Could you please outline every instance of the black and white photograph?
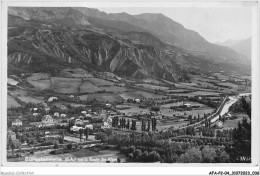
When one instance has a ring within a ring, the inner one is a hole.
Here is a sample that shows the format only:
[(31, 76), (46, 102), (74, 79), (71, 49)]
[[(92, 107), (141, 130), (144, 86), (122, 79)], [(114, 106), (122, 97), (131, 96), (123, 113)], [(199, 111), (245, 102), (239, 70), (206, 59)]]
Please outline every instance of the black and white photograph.
[(143, 3), (132, 6), (130, 2), (115, 6), (96, 5), (61, 5), (42, 4), (37, 3), (21, 5), (21, 3), (6, 6), (6, 23), (6, 35), (2, 48), (6, 48), (6, 57), (2, 63), (6, 69), (5, 74), (6, 79), (3, 86), (5, 99), (0, 100), (4, 108), (1, 125), (3, 134), (1, 151), (6, 164), (49, 164), (54, 163), (87, 166), (91, 164), (121, 165), (130, 164), (151, 164), (173, 166), (180, 164), (186, 165), (193, 164), (252, 164), (252, 157), (259, 157), (259, 139), (253, 140), (259, 134), (259, 130), (254, 134), (253, 128), (259, 128), (259, 104), (252, 105), (259, 100), (259, 78), (254, 78), (259, 72), (259, 64), (256, 29), (257, 1), (245, 2), (238, 6), (175, 6), (164, 3), (160, 6), (144, 6)]

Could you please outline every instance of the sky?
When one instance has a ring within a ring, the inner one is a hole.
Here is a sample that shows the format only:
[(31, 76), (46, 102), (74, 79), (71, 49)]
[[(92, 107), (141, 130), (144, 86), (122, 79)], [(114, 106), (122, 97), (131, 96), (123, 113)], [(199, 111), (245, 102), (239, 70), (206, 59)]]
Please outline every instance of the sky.
[(161, 13), (177, 22), (181, 24), (186, 28), (196, 31), (203, 37), (210, 42), (214, 43), (219, 42), (223, 42), (229, 40), (240, 40), (245, 39), (251, 36), (251, 31), (252, 15), (250, 7), (209, 7), (205, 8), (201, 7), (158, 7), (148, 7), (150, 8), (142, 7), (124, 7), (120, 8), (116, 7), (104, 7), (100, 8), (100, 6), (98, 9), (107, 13), (118, 13), (125, 12), (129, 14), (134, 15), (144, 13)]

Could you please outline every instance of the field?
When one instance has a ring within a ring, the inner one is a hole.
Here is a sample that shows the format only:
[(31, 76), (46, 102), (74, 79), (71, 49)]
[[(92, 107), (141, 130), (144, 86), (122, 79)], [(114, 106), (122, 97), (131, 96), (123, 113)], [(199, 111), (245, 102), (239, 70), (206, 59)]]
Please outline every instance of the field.
[(93, 94), (83, 95), (79, 96), (81, 100), (88, 101), (94, 100), (95, 99), (99, 101), (105, 102), (108, 101), (112, 102), (117, 101), (123, 101), (124, 99), (120, 96), (118, 94), (106, 93), (95, 93)]
[(99, 88), (101, 88), (101, 89), (106, 91), (107, 92), (124, 92), (128, 90), (124, 87), (114, 86), (103, 86)]
[(92, 83), (88, 81), (84, 81), (80, 86), (79, 89), (80, 91), (78, 92), (83, 93), (93, 93), (103, 90), (101, 89)]
[(190, 92), (192, 90), (182, 89), (177, 89), (173, 90), (170, 90), (167, 92), (172, 93), (183, 93)]
[(162, 84), (162, 82), (160, 82), (154, 79), (148, 78), (143, 80), (141, 80), (145, 83), (149, 83), (158, 84)]
[[(181, 102), (175, 102), (177, 103), (173, 103), (165, 104), (161, 105), (162, 108), (170, 108), (172, 106), (179, 106)], [(188, 101), (184, 103), (191, 104), (191, 106), (196, 106), (205, 107), (205, 105), (200, 103)]]
[(27, 80), (32, 86), (38, 90), (51, 89), (55, 92), (58, 93), (65, 94), (86, 93), (93, 93), (104, 90), (110, 92), (122, 92), (127, 90), (123, 87), (116, 86), (115, 87), (113, 82), (98, 78), (76, 78), (56, 77), (49, 77), (49, 75), (44, 73), (35, 73), (28, 77)]
[(51, 83), (49, 75), (45, 73), (34, 73), (29, 77), (28, 76), (27, 81), (33, 86), (37, 89), (40, 90), (49, 89), (51, 85)]
[(132, 99), (136, 98), (141, 99), (139, 98), (155, 99), (160, 99), (162, 98), (167, 96), (165, 96), (156, 94), (148, 92), (142, 91), (136, 91), (132, 92), (125, 92), (120, 94), (121, 97), (126, 100), (128, 99)]
[(190, 93), (190, 94), (198, 96), (200, 95), (204, 96), (202, 95), (206, 96), (215, 95), (220, 95), (220, 93), (214, 92), (201, 91), (198, 91), (194, 92)]
[(145, 112), (150, 112), (149, 109), (139, 108), (138, 105), (129, 105), (129, 109), (126, 109), (122, 110), (118, 109), (119, 112), (124, 113), (127, 115), (132, 114), (139, 114), (144, 111)]
[(83, 79), (91, 82), (95, 85), (98, 86), (112, 86), (115, 84), (113, 82), (105, 80), (98, 78), (87, 78)]
[(149, 89), (156, 90), (167, 90), (170, 88), (167, 87), (159, 86), (148, 84), (136, 84), (137, 86), (142, 87)]
[(16, 89), (15, 91), (10, 91), (12, 90), (7, 91), (11, 94), (10, 95), (19, 99), (24, 102), (29, 103), (29, 102), (34, 103), (39, 103), (43, 102), (43, 97), (34, 97), (30, 95), (31, 94), (25, 91), (20, 89)]
[(8, 95), (7, 96), (7, 108), (13, 107), (17, 107), (21, 106), (12, 96)]
[(217, 77), (219, 78), (217, 79), (224, 80), (228, 80), (229, 78), (230, 77), (221, 73), (214, 73), (213, 75)]
[(71, 78), (66, 78), (56, 77), (52, 77), (51, 80), (52, 84), (51, 89), (52, 89), (57, 93), (71, 93), (69, 94), (77, 93), (78, 91), (78, 87), (79, 87), (81, 83), (81, 79), (73, 78), (75, 79)]
[(238, 88), (238, 85), (233, 83), (227, 82), (223, 82), (225, 83), (217, 83), (220, 85), (227, 86), (231, 88), (236, 89)]
[(162, 115), (170, 117), (173, 117), (173, 115), (178, 116), (188, 117), (189, 115), (196, 116), (199, 114), (201, 115), (199, 116), (203, 116), (205, 112), (206, 114), (211, 113), (215, 110), (214, 109), (209, 107), (205, 107), (205, 108), (191, 110), (189, 111), (176, 111), (169, 109), (161, 109), (160, 111)]
[(238, 127), (238, 123), (239, 121), (242, 122), (243, 118), (243, 117), (247, 117), (247, 115), (243, 114), (235, 114), (234, 116), (238, 117), (237, 118), (232, 120), (231, 119), (229, 120), (225, 120), (225, 123), (223, 125), (223, 129), (231, 129), (236, 128)]
[(188, 122), (190, 121), (177, 121), (179, 122), (175, 121), (167, 121), (163, 123), (158, 123), (158, 126), (157, 127), (159, 131), (161, 130), (165, 130), (172, 127), (177, 128), (184, 126), (190, 123)]
[(37, 89), (40, 90), (49, 89), (51, 85), (50, 80), (39, 80), (35, 81), (29, 81), (29, 83)]

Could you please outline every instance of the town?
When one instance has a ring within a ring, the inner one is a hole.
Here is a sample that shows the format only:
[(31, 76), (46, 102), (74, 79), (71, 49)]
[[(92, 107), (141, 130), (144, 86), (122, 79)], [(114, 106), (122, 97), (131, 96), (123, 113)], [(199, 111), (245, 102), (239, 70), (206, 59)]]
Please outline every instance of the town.
[[(236, 143), (240, 140), (251, 140), (250, 126), (251, 94), (247, 93), (241, 94), (241, 92), (250, 92), (250, 80), (239, 75), (234, 75), (223, 72), (215, 73), (211, 75), (190, 75), (190, 83), (174, 83), (164, 80), (134, 80), (117, 76), (111, 73), (102, 73), (95, 75), (90, 75), (86, 78), (85, 74), (78, 70), (70, 70), (70, 73), (77, 72), (73, 79), (66, 76), (52, 77), (43, 73), (23, 74), (19, 76), (15, 75), (9, 75), (8, 82), (8, 107), (7, 118), (8, 122), (7, 141), (7, 155), (8, 161), (25, 161), (36, 160), (43, 157), (47, 160), (60, 159), (65, 162), (70, 162), (64, 159), (70, 157), (82, 162), (87, 160), (79, 159), (83, 157), (93, 157), (88, 162), (213, 162), (238, 162), (237, 153), (242, 148), (249, 156), (251, 152), (247, 150), (252, 145), (247, 143), (242, 145)], [(204, 146), (203, 151), (193, 148), (197, 146)], [(195, 153), (198, 157), (191, 157), (189, 153)], [(246, 134), (241, 137), (240, 133)], [(106, 158), (115, 158), (110, 160)]]

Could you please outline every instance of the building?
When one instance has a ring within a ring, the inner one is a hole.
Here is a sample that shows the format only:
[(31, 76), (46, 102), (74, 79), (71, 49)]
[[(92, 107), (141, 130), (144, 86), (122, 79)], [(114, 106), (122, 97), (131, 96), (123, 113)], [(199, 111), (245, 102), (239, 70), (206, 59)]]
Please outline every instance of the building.
[(216, 127), (219, 128), (223, 128), (223, 122), (221, 121), (217, 121), (216, 123)]
[(140, 103), (140, 99), (136, 99), (134, 100), (136, 103)]
[(56, 97), (52, 97), (54, 96), (48, 98), (48, 102), (53, 102), (54, 100), (58, 100), (58, 98)]
[(86, 114), (88, 112), (84, 111), (81, 111), (81, 114)]
[(187, 103), (185, 103), (184, 106), (189, 107), (191, 107), (191, 104)]
[(92, 118), (92, 115), (90, 114), (86, 114), (85, 117)]
[(50, 115), (47, 115), (43, 117), (42, 122), (44, 124), (54, 124), (54, 120), (53, 119)]
[(108, 123), (112, 123), (112, 118), (110, 117), (108, 117), (107, 120)]
[(43, 126), (42, 122), (31, 122), (30, 125), (34, 126), (39, 128)]
[(65, 114), (60, 114), (60, 117), (64, 118), (68, 115)]
[(33, 116), (36, 117), (40, 114), (38, 113), (33, 113)]
[(108, 108), (112, 107), (111, 106), (111, 104), (107, 103), (106, 106)]
[(108, 123), (107, 122), (103, 122), (103, 126), (102, 124), (101, 129), (109, 129), (110, 127)]
[(104, 113), (103, 113), (99, 115), (99, 118), (103, 119), (107, 118), (107, 115)]
[(72, 131), (77, 132), (81, 129), (84, 129), (82, 127), (74, 126), (73, 126), (69, 129)]
[(16, 119), (12, 122), (12, 126), (22, 126), (22, 121), (20, 119)]
[(162, 119), (162, 115), (158, 115), (154, 116), (155, 119), (160, 120)]
[(59, 117), (60, 116), (58, 112), (55, 112), (54, 115), (55, 117)]
[(93, 130), (93, 125), (91, 124), (89, 124), (85, 126), (85, 130), (87, 128)]
[(60, 126), (64, 126), (65, 127), (69, 125), (67, 122), (63, 122), (65, 123), (59, 123)]
[(10, 130), (8, 130), (7, 135), (8, 140), (10, 138), (12, 140), (16, 140), (16, 133)]
[(80, 119), (76, 119), (75, 121), (75, 125), (83, 125), (84, 122)]
[(49, 108), (48, 106), (44, 108), (46, 112), (49, 112), (50, 110), (50, 106)]
[(89, 120), (82, 120), (83, 123), (89, 123)]

